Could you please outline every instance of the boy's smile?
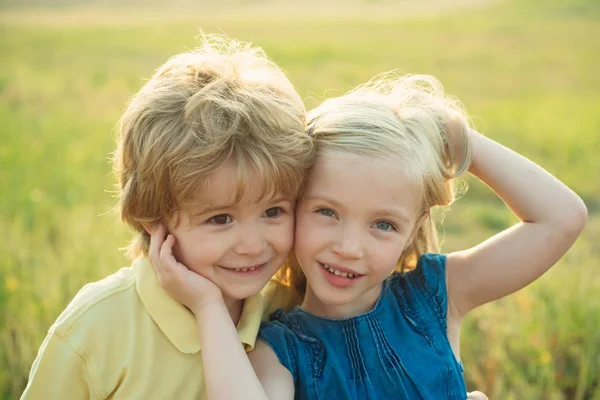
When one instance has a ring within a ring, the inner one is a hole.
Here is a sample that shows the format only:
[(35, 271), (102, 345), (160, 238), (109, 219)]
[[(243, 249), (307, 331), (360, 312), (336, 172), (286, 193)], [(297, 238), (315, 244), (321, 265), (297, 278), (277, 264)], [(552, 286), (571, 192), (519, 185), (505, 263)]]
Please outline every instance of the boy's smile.
[(263, 183), (257, 174), (251, 173), (243, 184), (244, 191), (239, 201), (234, 201), (240, 185), (236, 175), (236, 169), (233, 165), (225, 164), (212, 173), (201, 187), (189, 209), (180, 213), (178, 222), (173, 218), (168, 225), (169, 232), (175, 236), (176, 242), (174, 248), (175, 258), (190, 269), (200, 274), (219, 286), (226, 300), (241, 300), (258, 293), (283, 264), (293, 244), (294, 212), (292, 201), (281, 196), (262, 196)]
[(266, 265), (266, 261), (265, 263), (263, 263), (247, 267), (230, 267), (218, 266), (225, 269), (229, 271), (237, 273), (250, 274), (253, 272), (260, 272), (262, 268)]

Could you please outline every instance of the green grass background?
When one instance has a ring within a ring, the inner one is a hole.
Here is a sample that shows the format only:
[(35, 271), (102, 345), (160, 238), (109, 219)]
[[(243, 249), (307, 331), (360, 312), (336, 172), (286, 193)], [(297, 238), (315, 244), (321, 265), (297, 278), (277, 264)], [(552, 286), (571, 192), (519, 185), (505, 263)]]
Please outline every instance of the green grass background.
[[(432, 73), (443, 82), (448, 92), (461, 98), (480, 130), (542, 165), (582, 195), (590, 211), (590, 219), (582, 237), (556, 267), (531, 286), (507, 298), (476, 310), (463, 324), (461, 350), (468, 387), (485, 391), (493, 399), (600, 399), (600, 155), (600, 2), (593, 0), (452, 1), (330, 0), (301, 2), (224, 0), (220, 2), (172, 0), (168, 9), (161, 1), (78, 1), (4, 0), (0, 7), (0, 224), (3, 234), (0, 244), (0, 399), (18, 399), (26, 383), (28, 371), (49, 326), (83, 283), (101, 278), (128, 263), (119, 250), (132, 236), (109, 211), (113, 203), (109, 157), (114, 145), (113, 128), (128, 98), (138, 90), (154, 69), (172, 55), (194, 46), (198, 31), (219, 32), (260, 45), (291, 77), (310, 108), (325, 97), (339, 94), (385, 70), (398, 68), (407, 73)], [(469, 179), (470, 189), (444, 217), (444, 251), (472, 246), (516, 221), (491, 191), (476, 181)]]

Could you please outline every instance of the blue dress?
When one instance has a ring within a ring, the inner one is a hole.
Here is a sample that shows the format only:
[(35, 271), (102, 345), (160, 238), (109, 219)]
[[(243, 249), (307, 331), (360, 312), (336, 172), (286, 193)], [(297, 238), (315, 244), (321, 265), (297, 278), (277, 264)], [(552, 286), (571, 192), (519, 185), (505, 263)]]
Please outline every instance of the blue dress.
[(374, 308), (367, 313), (346, 319), (333, 320), (317, 317), (297, 307), (286, 315), (280, 309), (272, 315), (270, 322), (263, 322), (258, 336), (273, 349), (282, 365), (290, 371), (295, 383), (295, 399), (358, 399), (362, 400), (401, 399), (466, 399), (466, 388), (462, 374), (463, 370), (453, 353), (447, 337), (447, 295), (445, 279), (446, 256), (439, 254), (425, 254), (420, 258), (416, 269), (403, 274), (395, 273), (383, 282), (382, 292)]

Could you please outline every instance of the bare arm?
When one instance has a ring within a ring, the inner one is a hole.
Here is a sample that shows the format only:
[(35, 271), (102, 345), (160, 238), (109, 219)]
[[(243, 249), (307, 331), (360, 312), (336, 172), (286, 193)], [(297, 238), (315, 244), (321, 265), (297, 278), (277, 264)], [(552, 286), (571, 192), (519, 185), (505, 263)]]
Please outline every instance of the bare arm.
[[(199, 313), (195, 312), (202, 348), (202, 359), (205, 366), (204, 370), (207, 399), (249, 399), (256, 400), (265, 399), (279, 400), (294, 399), (294, 383), (291, 374), (280, 362), (273, 350), (261, 340), (257, 340), (255, 348), (247, 355), (240, 342), (235, 328), (224, 303), (204, 307)], [(234, 377), (235, 383), (231, 383)]]
[(539, 277), (558, 261), (571, 246), (582, 231), (587, 218), (587, 210), (582, 200), (565, 185), (538, 165), (498, 143), (471, 130), (470, 135), (473, 146), (473, 161), (469, 171), (493, 189), (522, 222), (498, 234), (470, 249), (450, 254), (447, 259), (447, 278), (450, 316), (461, 318), (474, 308), (519, 290)]
[(273, 350), (265, 343), (259, 339), (256, 343), (255, 349), (248, 354), (248, 356), (256, 374), (261, 382), (270, 399), (293, 400), (295, 391), (293, 378), (289, 371), (281, 364)]
[[(206, 392), (206, 398), (210, 400), (219, 399), (274, 399), (268, 396), (254, 371), (246, 353), (239, 339), (238, 334), (224, 302), (216, 302), (204, 306), (201, 310), (193, 310), (196, 318), (201, 345), (202, 358)], [(231, 382), (233, 377), (236, 383)]]

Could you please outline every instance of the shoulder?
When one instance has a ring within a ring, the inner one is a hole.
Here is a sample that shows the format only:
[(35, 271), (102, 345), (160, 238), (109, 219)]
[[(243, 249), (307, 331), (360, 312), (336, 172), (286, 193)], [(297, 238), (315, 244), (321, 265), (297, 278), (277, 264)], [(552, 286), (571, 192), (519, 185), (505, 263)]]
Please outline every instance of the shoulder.
[(262, 323), (260, 329), (258, 337), (262, 347), (268, 347), (277, 358), (280, 364), (289, 370), (290, 374), (295, 377), (297, 372), (296, 367), (296, 361), (298, 357), (299, 347), (299, 338), (292, 328), (289, 324), (290, 320), (282, 309), (277, 309), (271, 316), (271, 321)]
[(263, 314), (263, 319), (265, 320), (269, 319), (269, 316), (278, 309), (282, 309), (287, 312), (301, 303), (301, 296), (293, 289), (275, 279), (271, 279), (261, 291), (261, 295), (263, 300), (264, 309)]
[(294, 399), (295, 386), (293, 374), (287, 367), (282, 364), (278, 356), (271, 346), (261, 340), (258, 340), (254, 349), (248, 355), (254, 370), (264, 389), (271, 398), (284, 399)]
[(324, 368), (326, 357), (326, 349), (324, 343), (312, 328), (314, 322), (306, 318), (307, 314), (298, 307), (287, 313), (280, 309), (273, 313), (269, 322), (262, 322), (259, 334), (259, 338), (269, 345), (278, 357), (280, 362), (288, 369), (296, 381), (303, 375), (308, 373), (317, 378), (321, 376)]
[(139, 309), (143, 307), (136, 292), (136, 279), (132, 268), (123, 268), (117, 272), (99, 281), (87, 284), (80, 290), (51, 327), (50, 331), (68, 340), (81, 336), (91, 340), (106, 331), (107, 335), (114, 336), (115, 330), (124, 324), (133, 322), (132, 313), (139, 313)]
[(113, 383), (120, 372), (121, 363), (113, 356), (127, 354), (128, 348), (139, 337), (134, 337), (140, 330), (131, 327), (141, 320), (132, 315), (132, 311), (139, 313), (140, 302), (135, 290), (135, 276), (131, 268), (125, 268), (101, 280), (85, 285), (77, 294), (51, 327), (39, 350), (31, 371), (27, 392), (29, 396), (38, 398), (38, 392), (50, 397), (79, 398), (93, 390), (97, 397), (102, 398), (114, 388)]
[[(296, 353), (297, 347), (297, 336), (289, 325), (288, 325), (282, 309), (277, 309), (271, 316), (271, 321), (266, 321), (261, 323), (258, 338), (269, 346), (277, 355), (285, 353), (287, 358), (292, 357)], [(282, 360), (282, 364), (285, 364)]]
[(393, 274), (390, 278), (390, 285), (395, 296), (400, 300), (400, 304), (412, 304), (419, 308), (423, 309), (420, 304), (429, 305), (424, 308), (431, 310), (445, 329), (447, 322), (447, 316), (448, 300), (446, 278), (446, 264), (447, 256), (444, 254), (425, 253), (419, 259), (415, 269), (407, 272)]
[(425, 253), (419, 258), (415, 272), (423, 284), (426, 289), (434, 294), (440, 290), (445, 290), (446, 272), (446, 264), (447, 256), (444, 254)]
[(402, 285), (403, 286), (417, 286), (418, 289), (424, 290), (433, 294), (437, 293), (441, 289), (445, 290), (446, 268), (446, 260), (447, 258), (445, 254), (426, 253), (421, 256), (418, 261), (415, 269), (402, 273), (398, 272), (393, 274), (390, 278), (392, 286)]

